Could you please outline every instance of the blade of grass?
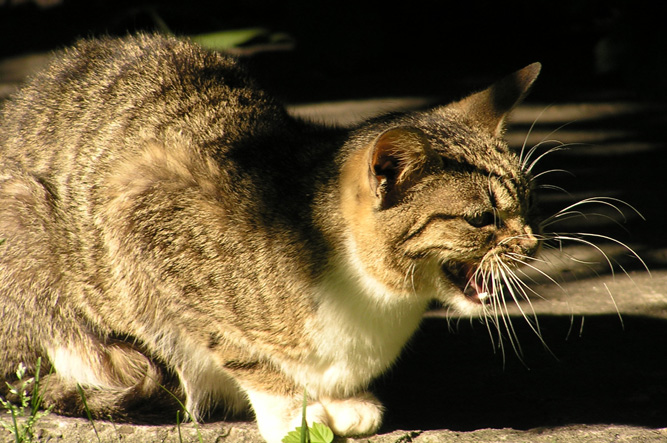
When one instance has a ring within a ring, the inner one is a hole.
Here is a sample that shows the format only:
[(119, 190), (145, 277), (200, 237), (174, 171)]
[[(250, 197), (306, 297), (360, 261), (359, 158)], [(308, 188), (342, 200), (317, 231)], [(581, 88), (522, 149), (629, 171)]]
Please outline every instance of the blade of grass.
[(302, 408), (302, 418), (300, 436), (300, 443), (310, 443), (310, 433), (308, 427), (306, 418), (307, 400), (307, 392), (304, 388), (304, 392)]
[(40, 390), (40, 379), (41, 357), (38, 357), (35, 369), (33, 393), (31, 397), (31, 417), (37, 417), (38, 411), (43, 399)]
[(181, 432), (181, 428), (180, 423), (181, 425), (180, 416), (180, 410), (177, 410), (176, 413), (177, 428), (178, 432), (179, 442), (182, 443), (183, 441)]
[(83, 390), (79, 384), (77, 382), (77, 390), (82, 400), (86, 414), (92, 426), (97, 439), (98, 443), (101, 443), (101, 441), (89, 408), (87, 404), (86, 398)]
[(16, 417), (16, 412), (14, 407), (13, 406), (10, 410), (12, 418), (13, 425), (14, 427), (14, 431), (16, 443), (22, 443), (23, 439), (23, 436), (19, 434), (19, 429)]
[(193, 418), (191, 414), (177, 396), (175, 395), (165, 387), (161, 384), (156, 382), (156, 384), (174, 399), (179, 405), (187, 415), (192, 422), (196, 430), (197, 436), (200, 443), (204, 443), (197, 421)]

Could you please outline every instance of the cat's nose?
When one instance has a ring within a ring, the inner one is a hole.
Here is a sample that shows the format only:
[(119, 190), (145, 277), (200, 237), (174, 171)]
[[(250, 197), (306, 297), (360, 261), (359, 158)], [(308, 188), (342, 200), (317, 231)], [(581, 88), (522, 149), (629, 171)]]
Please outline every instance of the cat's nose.
[(540, 244), (539, 238), (538, 237), (530, 226), (525, 226), (523, 235), (520, 238), (520, 245), (525, 249), (525, 254), (530, 256), (534, 255), (538, 251)]

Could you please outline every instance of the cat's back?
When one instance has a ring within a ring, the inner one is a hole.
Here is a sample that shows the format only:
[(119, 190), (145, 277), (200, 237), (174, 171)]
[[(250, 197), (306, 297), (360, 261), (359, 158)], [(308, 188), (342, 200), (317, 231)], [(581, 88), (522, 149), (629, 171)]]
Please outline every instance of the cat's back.
[(235, 60), (180, 39), (153, 35), (140, 35), (119, 39), (108, 38), (82, 41), (72, 48), (56, 56), (49, 67), (36, 75), (6, 104), (0, 117), (0, 159), (14, 161), (44, 176), (84, 169), (88, 162), (95, 163), (96, 173), (100, 172), (121, 153), (127, 154), (142, 147), (149, 140), (165, 141), (173, 136), (201, 149), (211, 145), (220, 150), (279, 127), (281, 120), (286, 118), (282, 109), (255, 86)]
[[(236, 60), (179, 38), (140, 34), (119, 39), (85, 40), (54, 58), (50, 66), (33, 77), (3, 108), (0, 117), (0, 202), (24, 199), (31, 213), (18, 215), (15, 205), (0, 214), (0, 225), (6, 238), (18, 238), (41, 230), (54, 231), (46, 238), (20, 241), (51, 244), (60, 251), (76, 251), (73, 267), (85, 262), (94, 270), (103, 262), (99, 247), (105, 240), (133, 235), (143, 244), (155, 246), (154, 225), (167, 237), (199, 229), (196, 219), (216, 220), (229, 234), (229, 244), (239, 244), (231, 233), (231, 226), (241, 235), (251, 231), (255, 240), (265, 238), (255, 221), (260, 218), (270, 220), (289, 217), (284, 226), (300, 219), (304, 203), (295, 197), (288, 204), (280, 203), (281, 194), (306, 195), (299, 189), (313, 181), (298, 172), (308, 169), (316, 154), (290, 155), (301, 150), (291, 134), (296, 133), (300, 123), (290, 118), (283, 107), (254, 84)], [(44, 220), (43, 226), (35, 227), (35, 220)], [(183, 207), (189, 210), (188, 216), (183, 216)], [(202, 243), (211, 240), (199, 235)]]
[[(329, 144), (319, 143), (311, 150), (303, 150), (305, 124), (290, 118), (283, 107), (254, 84), (236, 60), (178, 38), (142, 35), (117, 39), (85, 40), (55, 58), (48, 68), (34, 76), (4, 107), (0, 120), (0, 235), (9, 246), (0, 251), (0, 271), (26, 268), (24, 262), (40, 254), (52, 263), (54, 277), (64, 282), (68, 296), (97, 313), (116, 329), (128, 328), (126, 321), (140, 304), (145, 312), (151, 312), (144, 299), (133, 294), (174, 294), (185, 288), (199, 302), (220, 303), (219, 294), (271, 292), (274, 283), (256, 282), (259, 270), (273, 280), (277, 268), (290, 275), (310, 272), (309, 262), (319, 253), (311, 245), (321, 240), (304, 240), (310, 232), (310, 204), (318, 173), (312, 165), (333, 155)], [(118, 294), (128, 294), (124, 312), (116, 305)], [(246, 300), (243, 310), (261, 311)], [(11, 275), (12, 285), (21, 278)]]

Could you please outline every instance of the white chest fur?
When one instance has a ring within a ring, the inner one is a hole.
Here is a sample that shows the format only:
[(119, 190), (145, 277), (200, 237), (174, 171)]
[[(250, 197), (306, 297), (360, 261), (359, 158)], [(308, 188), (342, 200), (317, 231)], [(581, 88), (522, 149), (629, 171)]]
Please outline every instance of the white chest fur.
[(322, 395), (348, 395), (362, 388), (374, 377), (386, 370), (394, 361), (421, 321), (428, 300), (415, 294), (393, 294), (386, 288), (363, 272), (363, 268), (356, 263), (336, 266), (325, 278), (317, 289), (318, 313), (308, 326), (311, 341), (315, 349), (308, 361), (289, 369), (296, 370), (293, 374), (310, 392)]

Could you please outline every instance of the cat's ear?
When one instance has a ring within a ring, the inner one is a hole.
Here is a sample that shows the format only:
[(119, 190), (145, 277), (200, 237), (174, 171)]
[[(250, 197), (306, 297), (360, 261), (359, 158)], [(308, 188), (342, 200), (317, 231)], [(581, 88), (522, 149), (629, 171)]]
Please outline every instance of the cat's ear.
[(532, 85), (540, 73), (541, 63), (533, 63), (513, 73), (498, 81), (485, 90), (471, 95), (451, 105), (461, 110), (488, 130), (492, 135), (497, 136), (503, 132), (505, 119), (512, 109), (520, 103), (528, 93)]
[(368, 159), (368, 178), (371, 191), (379, 201), (379, 208), (388, 208), (397, 202), (401, 191), (406, 187), (419, 171), (423, 170), (430, 158), (435, 156), (425, 135), (421, 130), (411, 127), (397, 127), (385, 131), (376, 138), (371, 147)]

